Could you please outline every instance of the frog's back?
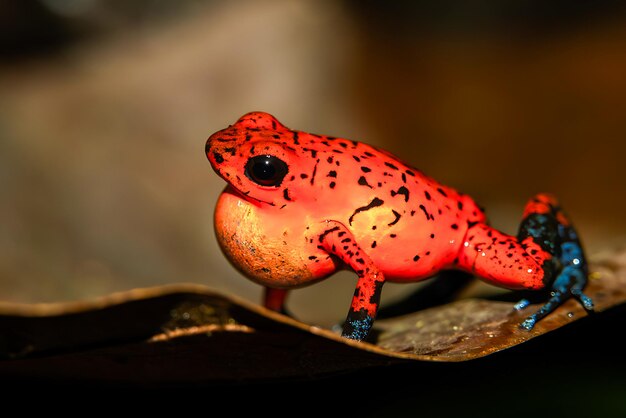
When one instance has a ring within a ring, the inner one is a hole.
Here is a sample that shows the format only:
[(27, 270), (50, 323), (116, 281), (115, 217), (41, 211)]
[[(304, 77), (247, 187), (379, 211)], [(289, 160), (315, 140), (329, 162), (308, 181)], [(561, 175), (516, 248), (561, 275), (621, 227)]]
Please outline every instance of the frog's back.
[(412, 281), (432, 276), (439, 270), (452, 265), (467, 229), (472, 223), (485, 221), (481, 210), (470, 197), (443, 185), (389, 153), (364, 143), (331, 137), (323, 137), (300, 132), (299, 136), (306, 143), (312, 137), (309, 147), (304, 146), (318, 161), (316, 171), (316, 205), (324, 205), (324, 216), (343, 222), (374, 261), (383, 271), (389, 280)]

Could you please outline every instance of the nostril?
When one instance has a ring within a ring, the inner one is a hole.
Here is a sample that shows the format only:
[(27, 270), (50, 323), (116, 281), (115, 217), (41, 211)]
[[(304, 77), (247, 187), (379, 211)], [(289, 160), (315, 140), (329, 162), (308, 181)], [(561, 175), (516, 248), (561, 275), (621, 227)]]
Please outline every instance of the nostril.
[(214, 159), (216, 163), (220, 164), (224, 162), (224, 158), (223, 157), (220, 153), (214, 151), (213, 154)]

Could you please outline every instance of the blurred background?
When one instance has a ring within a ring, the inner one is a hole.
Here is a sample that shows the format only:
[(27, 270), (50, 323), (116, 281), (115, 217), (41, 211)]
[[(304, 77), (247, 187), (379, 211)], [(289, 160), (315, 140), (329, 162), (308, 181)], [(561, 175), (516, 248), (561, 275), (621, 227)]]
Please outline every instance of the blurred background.
[[(474, 196), (487, 210), (494, 226), (514, 235), (526, 200), (541, 190), (556, 193), (575, 222), (591, 255), (626, 242), (624, 159), (626, 155), (626, 9), (623, 1), (433, 1), (313, 0), (164, 1), (152, 0), (0, 0), (0, 300), (19, 302), (51, 302), (91, 298), (133, 288), (192, 281), (258, 302), (262, 289), (240, 276), (226, 261), (215, 243), (212, 222), (213, 206), (225, 183), (213, 173), (203, 153), (206, 138), (250, 110), (268, 111), (291, 128), (368, 142), (388, 149), (440, 181)], [(300, 319), (327, 325), (344, 317), (356, 282), (353, 274), (343, 273), (321, 284), (293, 292), (289, 306)], [(383, 299), (390, 300), (408, 291), (410, 286), (387, 285)]]

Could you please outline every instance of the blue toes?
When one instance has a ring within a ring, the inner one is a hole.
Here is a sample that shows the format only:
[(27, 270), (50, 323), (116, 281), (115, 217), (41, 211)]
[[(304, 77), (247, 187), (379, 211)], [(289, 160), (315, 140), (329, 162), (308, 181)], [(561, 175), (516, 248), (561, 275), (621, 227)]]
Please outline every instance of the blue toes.
[[(536, 312), (521, 323), (520, 327), (527, 330), (531, 330), (538, 321), (558, 308), (564, 302), (571, 297), (575, 297), (588, 312), (593, 311), (594, 307), (592, 299), (584, 294), (582, 290), (587, 283), (586, 265), (581, 247), (578, 243), (570, 242), (566, 242), (561, 245), (562, 255), (559, 260), (564, 267), (561, 270), (552, 284), (552, 290), (550, 299)], [(528, 306), (526, 300), (522, 300), (515, 305), (515, 309), (519, 310)]]
[(521, 299), (521, 300), (517, 302), (514, 306), (514, 309), (518, 311), (520, 311), (524, 309), (530, 305), (530, 301), (526, 299)]
[(583, 294), (581, 289), (572, 289), (571, 292), (573, 296), (577, 298), (586, 310), (590, 312), (594, 310), (594, 304), (591, 298), (587, 295)]
[(520, 327), (528, 331), (532, 330), (537, 320), (536, 319), (536, 315), (531, 315), (531, 316), (524, 320), (520, 325)]

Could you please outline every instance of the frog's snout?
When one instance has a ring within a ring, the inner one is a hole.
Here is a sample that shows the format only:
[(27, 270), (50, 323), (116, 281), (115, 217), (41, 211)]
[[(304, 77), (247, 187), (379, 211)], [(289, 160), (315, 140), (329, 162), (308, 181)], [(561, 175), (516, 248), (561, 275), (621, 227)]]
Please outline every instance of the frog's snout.
[(205, 145), (205, 153), (207, 157), (213, 168), (217, 170), (220, 165), (225, 162), (224, 154), (225, 150), (217, 144), (219, 138), (215, 138), (215, 134), (208, 139)]

